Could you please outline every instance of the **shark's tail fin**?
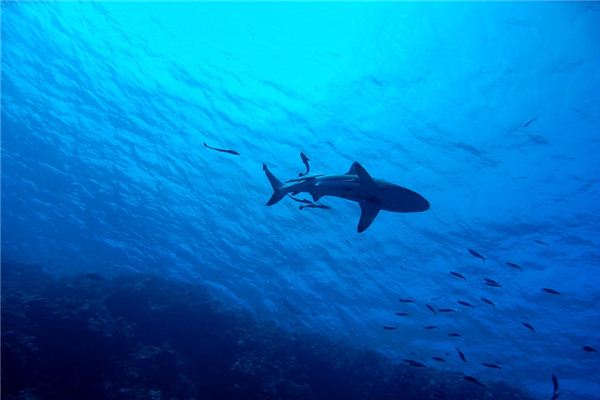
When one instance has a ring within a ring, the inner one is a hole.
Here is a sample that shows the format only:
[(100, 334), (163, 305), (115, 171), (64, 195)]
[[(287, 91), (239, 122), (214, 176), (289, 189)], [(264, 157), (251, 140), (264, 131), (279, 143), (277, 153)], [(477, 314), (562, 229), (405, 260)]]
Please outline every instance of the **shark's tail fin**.
[(276, 178), (269, 170), (267, 166), (263, 162), (263, 169), (274, 191), (273, 195), (271, 197), (266, 204), (268, 206), (274, 205), (282, 199), (287, 194), (280, 189), (283, 187), (283, 183)]

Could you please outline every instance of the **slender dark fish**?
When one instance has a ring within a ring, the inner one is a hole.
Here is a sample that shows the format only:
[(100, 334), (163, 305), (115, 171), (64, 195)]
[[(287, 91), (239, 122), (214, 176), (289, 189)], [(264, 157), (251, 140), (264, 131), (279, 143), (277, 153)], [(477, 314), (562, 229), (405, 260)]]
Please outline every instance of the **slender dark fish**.
[(413, 303), (416, 301), (413, 299), (407, 299), (401, 298), (403, 299), (399, 299), (400, 302), (405, 303)]
[(493, 363), (480, 363), (484, 366), (489, 368), (500, 369), (502, 368), (498, 365)]
[(490, 300), (486, 298), (481, 297), (480, 299), (484, 302), (493, 306), (495, 306), (495, 304)]
[(586, 345), (587, 346), (583, 346), (582, 349), (586, 352), (594, 352), (598, 351), (594, 348), (590, 346)]
[(468, 252), (475, 257), (481, 259), (483, 261), (485, 261), (487, 258), (483, 256), (483, 255), (476, 251), (472, 249), (468, 249)]
[(446, 362), (446, 360), (445, 359), (441, 357), (433, 356), (432, 359), (440, 362)]
[(298, 177), (299, 176), (300, 177), (304, 176), (308, 174), (310, 170), (309, 161), (310, 161), (308, 157), (302, 152), (300, 154), (302, 161), (306, 168), (306, 171), (303, 173), (299, 173)]
[(203, 145), (208, 148), (216, 151), (234, 155), (241, 155), (236, 151), (227, 149), (223, 149), (212, 147), (208, 145), (204, 142)]
[(553, 394), (551, 400), (557, 400), (559, 397), (560, 393), (559, 389), (559, 385), (558, 380), (554, 374), (552, 374), (553, 390)]
[(404, 361), (408, 363), (410, 366), (417, 367), (426, 367), (426, 365), (417, 361), (409, 359), (404, 359)]
[(297, 179), (290, 179), (286, 181), (285, 182), (285, 183), (296, 182), (304, 182), (311, 181), (319, 177), (324, 176), (321, 174), (316, 174), (318, 175), (313, 175), (309, 177), (301, 177)]
[(475, 378), (471, 376), (464, 376), (464, 379), (468, 381), (476, 384), (483, 387), (484, 385), (479, 381)]
[(299, 206), (300, 211), (301, 210), (305, 208), (309, 208), (328, 209), (332, 209), (329, 206), (321, 204), (305, 204), (307, 205), (303, 205)]
[(300, 199), (293, 196), (289, 194), (288, 193), (288, 197), (294, 200), (294, 201), (306, 204), (313, 204), (315, 203), (311, 201), (306, 199)]
[(457, 351), (459, 355), (462, 360), (462, 361), (466, 363), (467, 361), (465, 356), (462, 351), (458, 348), (457, 347)]
[(466, 280), (466, 278), (462, 275), (459, 273), (452, 271), (451, 270), (450, 274), (461, 279)]
[(512, 268), (513, 268), (517, 269), (522, 270), (522, 267), (516, 264), (517, 263), (510, 262), (506, 262), (506, 265)]
[(400, 316), (407, 316), (410, 314), (403, 312), (396, 312), (395, 315)]
[(455, 310), (451, 308), (439, 308), (437, 311), (446, 313), (451, 312), (455, 312)]
[(536, 116), (526, 122), (522, 125), (522, 128), (526, 128), (527, 127), (535, 121), (537, 120), (538, 116)]
[(494, 280), (488, 278), (484, 278), (485, 284), (492, 287), (501, 287), (500, 283)]
[(429, 304), (426, 304), (427, 308), (433, 313), (436, 314), (436, 310)]
[(524, 322), (523, 321), (522, 325), (529, 329), (533, 332), (535, 332), (535, 330), (533, 326), (528, 323)]
[(560, 292), (557, 291), (553, 289), (549, 288), (542, 288), (542, 290), (548, 293), (556, 295), (560, 295)]
[(428, 330), (435, 329), (438, 327), (434, 325), (428, 325), (430, 326), (427, 326), (424, 328)]
[(459, 333), (449, 333), (448, 336), (453, 337), (460, 337), (463, 336)]
[(383, 329), (386, 330), (394, 330), (398, 328), (398, 326), (383, 326)]
[(464, 306), (473, 308), (474, 306), (471, 304), (465, 301), (460, 300), (458, 301), (457, 302), (457, 303)]
[(446, 397), (446, 396), (445, 392), (438, 390), (437, 390), (434, 392), (434, 396), (440, 398), (445, 399)]
[(548, 243), (541, 240), (534, 240), (534, 242), (538, 244), (547, 246), (549, 245)]

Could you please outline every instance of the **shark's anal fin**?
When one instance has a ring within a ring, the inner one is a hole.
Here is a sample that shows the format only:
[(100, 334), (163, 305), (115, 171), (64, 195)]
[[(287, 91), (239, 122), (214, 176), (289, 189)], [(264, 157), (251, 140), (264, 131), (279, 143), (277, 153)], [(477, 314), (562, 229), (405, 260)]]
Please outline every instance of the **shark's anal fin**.
[(359, 204), (361, 208), (361, 214), (359, 222), (357, 228), (358, 233), (362, 232), (368, 228), (376, 217), (380, 209), (375, 204), (368, 202), (360, 202)]
[(375, 181), (374, 180), (365, 169), (362, 165), (357, 162), (353, 162), (352, 167), (349, 169), (354, 171), (354, 172), (358, 177), (359, 182), (361, 185), (372, 186), (370, 185), (375, 185)]

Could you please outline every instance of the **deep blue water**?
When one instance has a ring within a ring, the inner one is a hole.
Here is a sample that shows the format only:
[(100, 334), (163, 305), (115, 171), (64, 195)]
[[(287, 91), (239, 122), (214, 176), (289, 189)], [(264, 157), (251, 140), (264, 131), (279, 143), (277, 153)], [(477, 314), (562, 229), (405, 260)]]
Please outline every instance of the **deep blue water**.
[[(2, 271), (38, 263), (51, 277), (92, 272), (106, 277), (140, 273), (199, 284), (227, 307), (246, 310), (259, 321), (271, 321), (290, 334), (321, 334), (339, 344), (375, 350), (393, 360), (416, 359), (435, 369), (476, 376), (482, 382), (502, 381), (544, 399), (552, 397), (551, 373), (559, 378), (563, 399), (600, 399), (600, 356), (581, 347), (600, 348), (600, 6), (596, 3), (241, 3), (64, 3), (2, 3)], [(298, 209), (299, 204), (287, 198), (270, 208), (264, 205), (273, 192), (261, 168), (263, 161), (280, 179), (296, 178), (303, 168), (299, 152), (309, 155), (312, 174), (342, 174), (357, 160), (374, 177), (396, 183), (422, 194), (432, 205), (427, 212), (402, 214), (382, 211), (364, 234), (355, 232), (360, 210), (356, 203), (332, 197), (320, 199), (332, 209)], [(239, 152), (239, 157), (206, 149), (202, 143)], [(436, 364), (430, 357), (451, 352), (445, 365)], [(469, 355), (467, 364), (455, 356), (457, 346)], [(467, 252), (472, 248), (489, 258), (484, 263)], [(425, 305), (457, 311), (432, 314)], [(485, 277), (501, 283), (501, 288), (484, 285)], [(483, 367), (482, 362), (501, 364), (502, 370)], [(3, 320), (3, 332), (13, 329)], [(513, 261), (521, 270), (505, 265)]]

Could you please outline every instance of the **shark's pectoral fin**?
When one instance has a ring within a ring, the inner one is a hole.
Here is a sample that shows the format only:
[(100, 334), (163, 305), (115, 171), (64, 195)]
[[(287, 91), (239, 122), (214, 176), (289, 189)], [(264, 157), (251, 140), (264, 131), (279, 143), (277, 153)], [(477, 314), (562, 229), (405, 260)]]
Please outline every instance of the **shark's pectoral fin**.
[(359, 222), (357, 228), (358, 233), (362, 232), (368, 228), (376, 217), (380, 209), (375, 204), (368, 202), (360, 202), (359, 204), (361, 208), (361, 214)]

